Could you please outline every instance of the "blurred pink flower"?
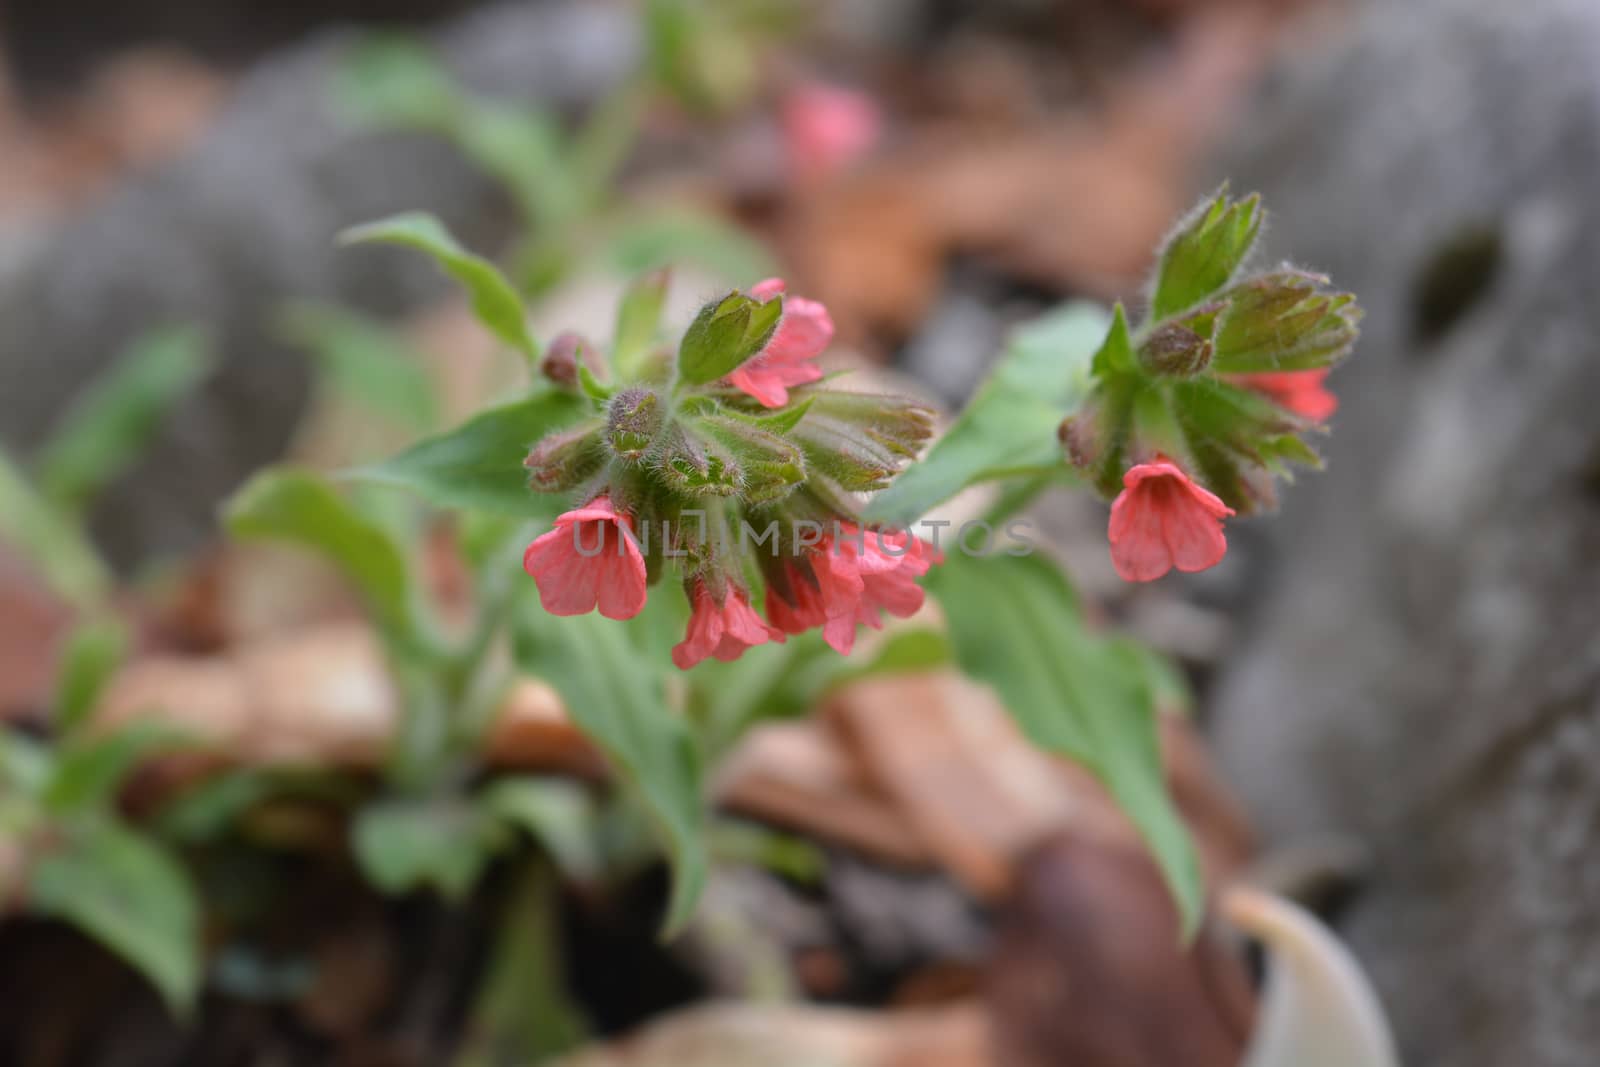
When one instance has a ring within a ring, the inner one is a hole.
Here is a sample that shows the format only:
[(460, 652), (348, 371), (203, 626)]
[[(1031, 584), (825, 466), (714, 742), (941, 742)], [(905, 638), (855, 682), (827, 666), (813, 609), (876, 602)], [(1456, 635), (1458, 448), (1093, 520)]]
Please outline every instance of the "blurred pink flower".
[(747, 648), (773, 641), (782, 643), (785, 639), (783, 632), (767, 624), (754, 610), (743, 592), (730, 587), (720, 605), (703, 583), (698, 583), (692, 596), (692, 612), (685, 637), (672, 651), (673, 663), (681, 669), (688, 669), (709, 656), (723, 662), (736, 660)]
[(1328, 367), (1304, 370), (1231, 375), (1226, 379), (1236, 385), (1261, 393), (1293, 413), (1317, 422), (1324, 421), (1337, 411), (1338, 399), (1324, 384), (1329, 372)]
[[(782, 317), (776, 330), (764, 349), (728, 375), (728, 381), (766, 407), (781, 407), (788, 402), (788, 387), (821, 380), (824, 372), (812, 361), (831, 343), (835, 326), (822, 303), (797, 297), (785, 297)], [(751, 296), (764, 302), (784, 292), (786, 283), (780, 278), (771, 278), (759, 283), (750, 290)]]
[(781, 104), (781, 124), (790, 165), (798, 176), (807, 179), (826, 177), (843, 169), (866, 153), (879, 139), (884, 124), (881, 109), (871, 97), (859, 91), (811, 82), (789, 92)]
[(1236, 514), (1215, 495), (1192, 481), (1178, 465), (1161, 456), (1154, 461), (1133, 466), (1123, 477), (1124, 490), (1113, 503), (1108, 530), (1112, 560), (1118, 574), (1127, 581), (1149, 581), (1160, 577), (1173, 567), (1186, 572), (1202, 571), (1220, 562), (1227, 550), (1221, 519)]
[(631, 517), (616, 511), (605, 494), (581, 507), (564, 513), (556, 519), (555, 528), (532, 541), (524, 555), (524, 569), (537, 582), (543, 607), (551, 614), (565, 616), (584, 614), (598, 607), (603, 616), (614, 619), (629, 619), (642, 610), (647, 598), (645, 561), (633, 538)]

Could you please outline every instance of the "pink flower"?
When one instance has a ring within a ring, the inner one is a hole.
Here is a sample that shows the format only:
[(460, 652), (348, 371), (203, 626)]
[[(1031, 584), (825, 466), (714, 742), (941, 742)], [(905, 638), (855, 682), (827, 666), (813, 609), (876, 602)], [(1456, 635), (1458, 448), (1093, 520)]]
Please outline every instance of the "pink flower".
[(860, 91), (813, 83), (790, 92), (783, 101), (781, 118), (784, 140), (790, 164), (798, 176), (808, 179), (823, 178), (838, 172), (867, 152), (879, 139), (883, 124), (881, 111), (873, 99)]
[(1227, 380), (1236, 385), (1261, 393), (1288, 410), (1305, 418), (1318, 422), (1324, 421), (1337, 411), (1338, 398), (1323, 385), (1329, 372), (1327, 367), (1306, 370), (1230, 375)]
[(692, 613), (684, 640), (674, 647), (671, 658), (677, 667), (686, 670), (710, 656), (724, 662), (735, 660), (748, 648), (771, 641), (782, 643), (786, 637), (782, 631), (768, 625), (751, 607), (746, 594), (736, 589), (729, 589), (720, 605), (703, 583), (698, 583), (692, 596)]
[(1152, 462), (1135, 465), (1124, 476), (1124, 490), (1113, 503), (1108, 530), (1112, 560), (1119, 575), (1127, 581), (1148, 581), (1161, 577), (1173, 566), (1184, 572), (1200, 571), (1219, 563), (1227, 549), (1221, 519), (1234, 514), (1219, 498), (1191, 480), (1178, 465), (1161, 456)]
[(831, 618), (854, 617), (864, 588), (864, 583), (854, 562), (833, 548), (832, 538), (824, 537), (821, 543), (805, 556), (785, 563), (781, 575), (781, 588), (769, 585), (766, 600), (767, 617), (781, 632), (799, 634), (816, 627), (824, 627)]
[[(788, 402), (788, 387), (821, 380), (823, 372), (813, 361), (830, 343), (834, 334), (834, 325), (825, 307), (819, 302), (796, 297), (785, 298), (782, 317), (775, 332), (763, 350), (730, 374), (727, 381), (766, 407), (781, 407)], [(772, 277), (752, 287), (749, 295), (764, 302), (785, 291), (785, 281)]]
[(850, 524), (841, 524), (838, 538), (826, 537), (801, 564), (789, 563), (784, 590), (780, 594), (769, 588), (766, 613), (774, 625), (787, 633), (799, 633), (821, 625), (825, 642), (843, 655), (852, 651), (859, 624), (881, 630), (884, 610), (896, 617), (909, 617), (922, 607), (926, 594), (916, 582), (937, 559), (937, 553), (929, 544), (902, 532), (862, 531)]
[(524, 570), (537, 581), (542, 605), (551, 614), (565, 616), (584, 614), (598, 607), (603, 616), (614, 619), (632, 618), (646, 603), (646, 566), (639, 548), (632, 536), (632, 518), (616, 511), (605, 494), (557, 517), (555, 528), (534, 540), (524, 553)]

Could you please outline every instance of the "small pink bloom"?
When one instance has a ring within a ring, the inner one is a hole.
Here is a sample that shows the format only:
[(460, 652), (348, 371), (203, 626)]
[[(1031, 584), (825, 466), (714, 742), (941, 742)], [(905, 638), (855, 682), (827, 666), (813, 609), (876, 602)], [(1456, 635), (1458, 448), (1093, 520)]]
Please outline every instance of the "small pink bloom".
[(632, 518), (616, 511), (605, 494), (583, 506), (558, 516), (555, 528), (534, 540), (524, 553), (524, 570), (537, 581), (542, 605), (551, 614), (564, 616), (584, 614), (598, 607), (603, 616), (614, 619), (630, 619), (642, 609), (647, 598), (645, 561), (632, 535)]
[[(834, 334), (834, 325), (825, 307), (819, 302), (797, 297), (785, 298), (782, 317), (774, 334), (762, 351), (747, 361), (728, 376), (728, 381), (766, 407), (781, 407), (788, 402), (788, 387), (821, 380), (823, 372), (813, 361), (830, 343)], [(783, 279), (773, 278), (759, 283), (750, 290), (751, 296), (764, 302), (785, 291)]]
[(697, 584), (692, 599), (692, 613), (684, 640), (674, 647), (671, 658), (677, 667), (686, 670), (710, 656), (724, 662), (735, 661), (747, 648), (773, 641), (782, 643), (785, 633), (763, 621), (750, 605), (747, 596), (737, 589), (729, 589), (720, 606), (704, 584)]
[(938, 555), (932, 546), (903, 532), (862, 531), (851, 525), (841, 524), (838, 540), (829, 535), (799, 564), (789, 563), (783, 595), (769, 588), (766, 605), (768, 617), (777, 628), (792, 634), (821, 626), (825, 642), (843, 655), (852, 651), (859, 624), (882, 629), (882, 611), (897, 617), (909, 617), (922, 607), (926, 595), (914, 580), (925, 574)]
[(925, 601), (925, 592), (914, 580), (925, 575), (938, 553), (931, 545), (904, 532), (871, 531), (861, 532), (851, 527), (845, 529), (839, 545), (847, 556), (853, 557), (863, 588), (852, 614), (829, 619), (824, 628), (824, 639), (841, 654), (848, 654), (853, 647), (858, 625), (865, 625), (875, 630), (882, 630), (882, 611), (899, 618), (907, 618), (921, 609)]
[(1338, 399), (1324, 384), (1329, 368), (1316, 369), (1232, 375), (1226, 379), (1234, 384), (1263, 394), (1291, 412), (1316, 422), (1324, 421), (1337, 411)]
[(1221, 520), (1235, 513), (1216, 496), (1194, 482), (1174, 462), (1159, 456), (1155, 461), (1134, 466), (1124, 476), (1124, 490), (1113, 503), (1108, 530), (1112, 560), (1119, 575), (1127, 581), (1149, 581), (1160, 577), (1174, 566), (1185, 573), (1203, 570), (1219, 563), (1227, 551)]
[(865, 585), (853, 561), (834, 549), (832, 538), (826, 537), (801, 560), (784, 564), (784, 588), (781, 593), (769, 585), (766, 600), (767, 615), (772, 624), (785, 633), (799, 634), (813, 628), (825, 626), (829, 619), (854, 615)]
[(808, 179), (822, 178), (839, 172), (866, 153), (879, 139), (883, 124), (882, 112), (872, 98), (858, 91), (815, 83), (803, 86), (789, 93), (783, 101), (781, 120), (785, 144), (790, 164), (798, 176)]

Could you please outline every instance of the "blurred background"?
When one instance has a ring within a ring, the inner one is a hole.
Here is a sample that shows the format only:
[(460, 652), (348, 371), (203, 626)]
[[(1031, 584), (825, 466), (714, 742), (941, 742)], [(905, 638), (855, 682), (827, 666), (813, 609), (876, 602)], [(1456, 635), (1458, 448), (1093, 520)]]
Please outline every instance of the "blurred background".
[[(671, 263), (676, 322), (716, 288), (779, 273), (835, 317), (834, 360), (959, 410), (1016, 325), (1069, 298), (1138, 300), (1155, 246), (1183, 209), (1220, 183), (1265, 195), (1266, 255), (1328, 273), (1367, 310), (1357, 352), (1330, 380), (1340, 399), (1322, 471), (1285, 490), (1280, 517), (1233, 526), (1225, 565), (1201, 575), (1131, 588), (1110, 570), (1101, 505), (1083, 498), (1042, 503), (1034, 515), (1095, 611), (1172, 656), (1197, 692), (1197, 715), (1170, 728), (1169, 774), (1213, 875), (1245, 872), (1313, 905), (1348, 939), (1385, 1001), (1406, 1063), (1592, 1065), (1600, 1033), (1600, 300), (1600, 6), (1583, 0), (641, 0), (122, 0), (11, 0), (0, 15), (0, 445), (50, 473), (127, 600), (165, 708), (246, 767), (297, 768), (320, 783), (261, 807), (237, 797), (187, 807), (175, 832), (199, 867), (208, 955), (197, 1008), (180, 1024), (128, 967), (71, 928), (37, 917), (0, 877), (0, 1064), (275, 1064), (747, 1063), (1136, 1065), (1237, 1063), (1250, 1025), (1251, 977), (1231, 943), (1177, 955), (1159, 887), (1094, 789), (998, 726), (983, 695), (955, 678), (891, 678), (836, 692), (817, 715), (752, 732), (718, 778), (729, 854), (688, 937), (659, 944), (660, 869), (598, 887), (501, 860), (461, 900), (373, 893), (340, 858), (330, 768), (359, 781), (396, 727), (345, 597), (294, 557), (222, 543), (217, 504), (255, 469), (287, 455), (331, 466), (371, 459), (479, 407), (517, 373), (432, 265), (396, 250), (338, 248), (341, 228), (407, 209), (431, 210), (529, 293), (541, 337), (566, 327), (605, 337), (616, 296), (632, 276)], [(0, 538), (0, 715), (40, 736), (73, 607), (60, 586)], [(51, 440), (133, 350), (157, 367), (134, 386), (175, 398), (78, 483)], [(594, 763), (545, 693), (532, 691), (493, 734), (489, 761), (584, 778)], [(136, 816), (153, 812), (197, 767), (168, 761), (131, 779), (117, 801)], [(21, 516), (6, 467), (0, 505)]]

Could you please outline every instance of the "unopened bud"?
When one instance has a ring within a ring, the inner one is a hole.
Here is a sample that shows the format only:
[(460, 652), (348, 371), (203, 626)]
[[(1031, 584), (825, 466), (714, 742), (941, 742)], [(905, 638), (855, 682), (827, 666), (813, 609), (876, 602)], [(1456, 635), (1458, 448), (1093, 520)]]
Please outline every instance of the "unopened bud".
[(610, 449), (619, 459), (635, 462), (644, 458), (663, 422), (659, 399), (655, 393), (643, 388), (630, 388), (619, 393), (609, 402), (606, 438)]
[(579, 387), (579, 375), (578, 368), (580, 358), (594, 377), (603, 379), (606, 369), (597, 349), (580, 335), (571, 331), (564, 331), (552, 339), (540, 364), (540, 371), (544, 377), (563, 388), (576, 391)]
[(1210, 363), (1212, 352), (1212, 341), (1183, 323), (1174, 321), (1159, 325), (1138, 348), (1137, 357), (1141, 366), (1149, 373), (1161, 376), (1190, 377), (1204, 370)]
[(542, 492), (557, 492), (575, 488), (594, 475), (605, 462), (605, 451), (601, 436), (602, 425), (597, 419), (575, 427), (550, 433), (536, 443), (523, 462), (529, 473), (531, 487)]

